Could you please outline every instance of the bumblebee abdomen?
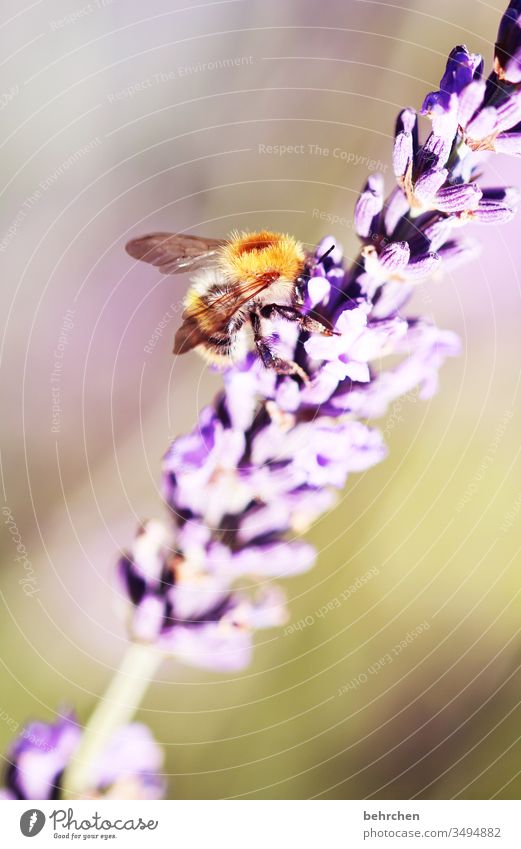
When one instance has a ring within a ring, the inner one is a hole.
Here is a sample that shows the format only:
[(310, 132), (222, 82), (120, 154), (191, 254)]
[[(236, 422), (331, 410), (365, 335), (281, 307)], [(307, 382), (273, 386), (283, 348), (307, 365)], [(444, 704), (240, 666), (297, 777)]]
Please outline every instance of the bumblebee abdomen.
[(208, 337), (198, 348), (199, 353), (209, 362), (218, 365), (228, 365), (232, 362), (244, 359), (248, 349), (248, 345), (244, 331), (245, 327), (244, 322), (239, 328), (229, 332), (217, 332)]

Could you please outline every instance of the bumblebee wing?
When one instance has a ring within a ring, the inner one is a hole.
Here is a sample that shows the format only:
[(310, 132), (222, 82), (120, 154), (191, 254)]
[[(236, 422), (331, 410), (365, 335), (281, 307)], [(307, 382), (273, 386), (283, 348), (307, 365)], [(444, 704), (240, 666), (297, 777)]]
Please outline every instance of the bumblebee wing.
[(211, 265), (217, 260), (220, 248), (228, 241), (181, 234), (159, 233), (153, 233), (129, 241), (126, 246), (126, 250), (133, 258), (147, 262), (159, 268), (160, 272), (164, 274), (175, 274), (194, 270)]
[(208, 341), (208, 334), (202, 330), (195, 318), (189, 316), (184, 319), (183, 323), (176, 333), (174, 343), (173, 354), (183, 354)]
[(275, 272), (267, 272), (246, 283), (231, 284), (229, 288), (217, 297), (209, 301), (199, 298), (183, 312), (184, 322), (176, 333), (173, 352), (177, 354), (184, 353), (199, 345), (209, 341), (214, 334), (225, 332), (230, 321), (239, 309), (271, 285), (280, 276)]

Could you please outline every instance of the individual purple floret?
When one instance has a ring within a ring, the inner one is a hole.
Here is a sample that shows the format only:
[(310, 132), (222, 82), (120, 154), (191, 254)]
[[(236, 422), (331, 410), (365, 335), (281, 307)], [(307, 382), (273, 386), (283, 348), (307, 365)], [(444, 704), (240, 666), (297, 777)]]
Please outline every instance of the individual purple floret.
[[(72, 712), (51, 723), (36, 721), (26, 725), (7, 753), (7, 766), (4, 777), (5, 785), (0, 792), (0, 798), (15, 800), (35, 800), (60, 799), (62, 790), (61, 784), (63, 773), (78, 749), (83, 733)], [(113, 735), (103, 752), (91, 765), (88, 798), (139, 799), (156, 799), (162, 797), (164, 790), (164, 782), (158, 773), (162, 766), (163, 753), (147, 727), (136, 722), (119, 728)]]
[(454, 48), (449, 55), (445, 72), (440, 82), (440, 90), (427, 95), (422, 106), (421, 113), (428, 115), (431, 119), (435, 136), (454, 138), (459, 125), (464, 128), (481, 103), (485, 92), (486, 84), (483, 78), (483, 58), (478, 54), (471, 54), (463, 44)]

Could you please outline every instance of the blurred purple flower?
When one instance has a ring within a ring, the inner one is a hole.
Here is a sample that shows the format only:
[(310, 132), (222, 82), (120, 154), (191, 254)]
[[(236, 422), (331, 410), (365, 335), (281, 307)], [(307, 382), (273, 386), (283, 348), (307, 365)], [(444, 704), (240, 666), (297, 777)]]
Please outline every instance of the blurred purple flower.
[[(55, 724), (36, 721), (26, 725), (7, 753), (8, 765), (5, 774), (5, 786), (0, 792), (0, 798), (16, 800), (36, 800), (57, 799), (61, 798), (61, 780), (65, 769), (73, 758), (82, 738), (82, 729), (77, 723), (72, 712), (56, 720)], [(163, 754), (148, 728), (137, 722), (117, 729), (100, 757), (91, 765), (89, 797), (149, 799), (161, 798), (165, 784), (158, 774), (163, 762)]]

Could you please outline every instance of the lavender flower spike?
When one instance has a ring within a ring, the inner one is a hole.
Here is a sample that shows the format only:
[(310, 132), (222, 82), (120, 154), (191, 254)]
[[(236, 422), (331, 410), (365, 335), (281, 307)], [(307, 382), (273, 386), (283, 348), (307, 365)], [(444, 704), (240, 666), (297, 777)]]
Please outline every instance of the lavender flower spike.
[[(501, 25), (496, 56), (503, 70), (485, 83), (482, 57), (459, 45), (451, 52), (439, 91), (428, 95), (421, 110), (432, 119), (433, 131), (421, 144), (414, 110), (404, 109), (397, 118), (393, 162), (397, 185), (385, 202), (383, 176), (371, 174), (355, 205), (354, 222), (361, 244), (359, 258), (349, 267), (333, 237), (324, 238), (307, 260), (300, 279), (304, 315), (311, 313), (335, 331), (329, 336), (299, 330), (299, 324), (270, 313), (270, 335), (279, 362), (296, 362), (299, 372), (290, 376), (265, 367), (252, 352), (224, 372), (224, 389), (202, 413), (193, 432), (174, 441), (163, 461), (163, 495), (170, 511), (170, 526), (147, 522), (117, 568), (132, 639), (156, 645), (190, 663), (220, 670), (239, 670), (249, 663), (254, 629), (281, 624), (286, 615), (280, 591), (268, 588), (270, 579), (284, 578), (310, 568), (316, 556), (311, 546), (295, 537), (333, 503), (334, 491), (342, 488), (349, 474), (366, 469), (385, 458), (386, 449), (379, 431), (365, 420), (383, 415), (389, 402), (416, 386), (425, 398), (437, 388), (437, 372), (445, 357), (458, 353), (457, 339), (417, 317), (407, 317), (403, 310), (419, 280), (473, 255), (473, 248), (453, 234), (471, 221), (498, 224), (512, 216), (517, 199), (512, 189), (482, 187), (478, 179), (486, 152), (494, 150), (494, 143), (517, 149), (521, 94), (503, 80), (515, 78), (515, 67), (504, 60), (507, 52), (517, 55), (520, 3), (512, 3)], [(387, 371), (384, 367), (388, 354), (400, 361)], [(249, 580), (251, 586), (237, 590), (236, 580)]]
[[(405, 318), (392, 306), (384, 317), (374, 314), (388, 281), (414, 279), (417, 265), (426, 275), (439, 260), (435, 254), (415, 249), (414, 242), (390, 242), (380, 250), (369, 244), (363, 250), (374, 252), (378, 270), (367, 261), (364, 276), (345, 268), (341, 249), (329, 238), (318, 246), (308, 269), (308, 308), (319, 313), (336, 329), (334, 336), (306, 335), (284, 319), (273, 320), (273, 339), (278, 340), (278, 351), (285, 360), (296, 359), (309, 376), (308, 383), (269, 370), (253, 355), (224, 373), (224, 389), (211, 406), (204, 409), (193, 432), (174, 441), (163, 462), (163, 494), (170, 509), (171, 525), (149, 520), (140, 530), (131, 549), (123, 554), (118, 565), (118, 585), (132, 639), (155, 646), (185, 662), (222, 671), (238, 671), (250, 663), (254, 630), (283, 624), (287, 616), (281, 591), (267, 583), (270, 579), (285, 578), (311, 568), (316, 554), (309, 544), (294, 538), (334, 503), (334, 490), (342, 489), (349, 474), (365, 470), (386, 457), (386, 449), (379, 431), (345, 415), (353, 395), (352, 411), (360, 404), (357, 394), (365, 387), (374, 409), (381, 393), (383, 413), (390, 392), (380, 378), (377, 365), (387, 354), (411, 355), (417, 345), (424, 346), (424, 338), (411, 331), (417, 321)], [(380, 228), (381, 179), (371, 181), (359, 206), (368, 227)], [(362, 289), (361, 279), (377, 274), (377, 282)], [(429, 381), (433, 367), (441, 364), (444, 354), (429, 362)], [(247, 579), (251, 588), (236, 589), (235, 581)], [(418, 384), (425, 379), (423, 366), (415, 372)]]

